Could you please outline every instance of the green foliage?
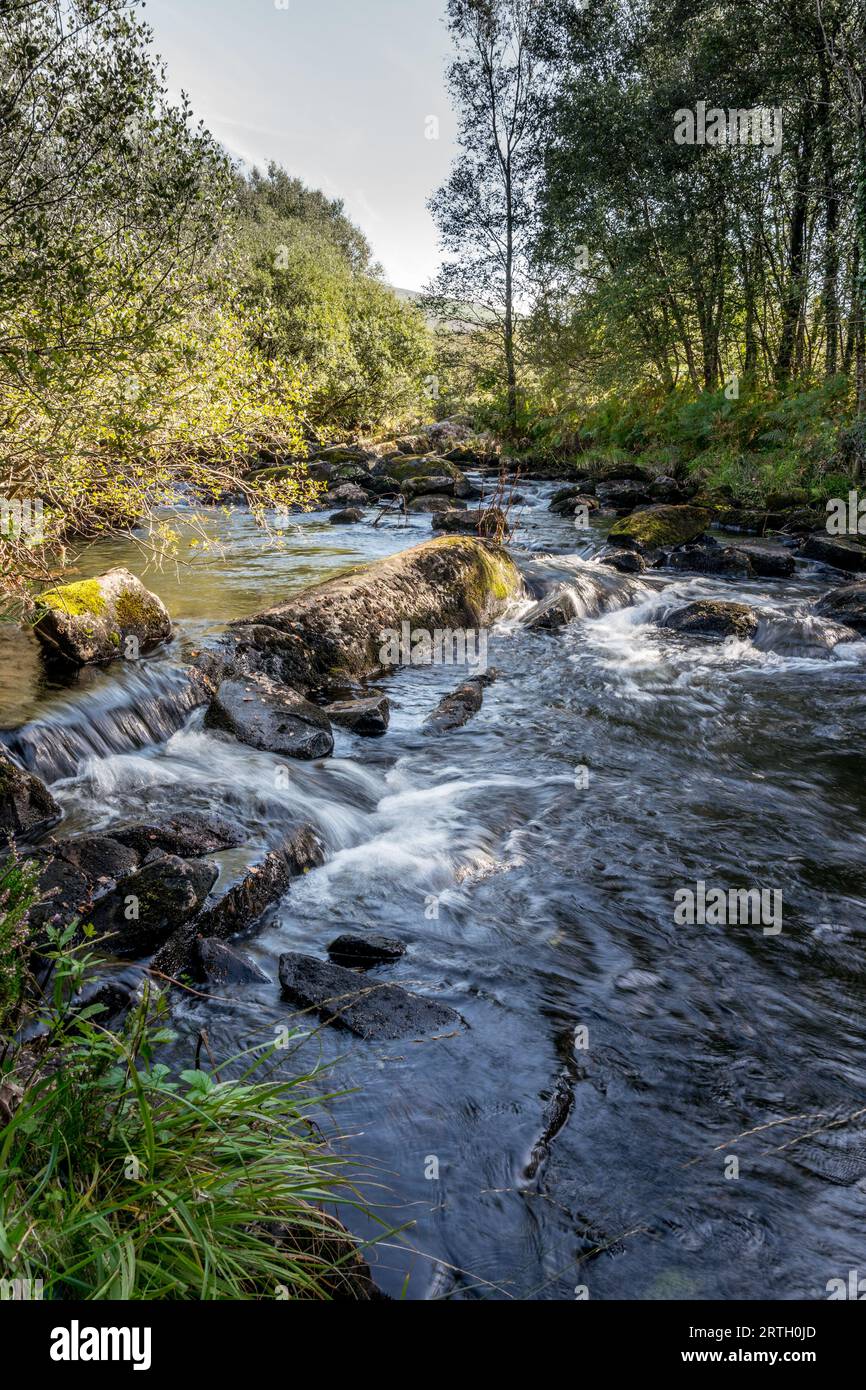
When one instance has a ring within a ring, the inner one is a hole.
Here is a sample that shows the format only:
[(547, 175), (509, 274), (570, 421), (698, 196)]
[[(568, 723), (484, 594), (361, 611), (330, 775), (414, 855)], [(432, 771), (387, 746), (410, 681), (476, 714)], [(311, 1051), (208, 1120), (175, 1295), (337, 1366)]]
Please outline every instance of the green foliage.
[(0, 1037), (7, 1022), (19, 1006), (26, 969), (26, 944), (28, 937), (28, 911), (36, 899), (36, 873), (32, 866), (26, 863), (22, 864), (15, 855), (10, 855), (0, 867)]
[[(106, 529), (144, 527), (149, 548), (171, 550), (178, 534), (161, 510), (194, 493), (210, 501), (244, 491), (260, 520), (272, 506), (306, 505), (317, 492), (301, 467), (312, 426), (326, 433), (374, 426), (405, 411), (418, 415), (431, 363), (427, 327), (417, 310), (403, 304), (380, 282), (365, 239), (336, 203), (272, 165), (267, 175), (241, 176), (202, 125), (194, 126), (188, 104), (170, 102), (162, 69), (134, 0), (72, 0), (56, 6), (9, 0), (0, 16), (0, 496), (43, 500), (42, 535), (0, 537), (0, 584), (27, 599), (31, 585), (53, 577), (48, 568), (69, 536), (86, 539)], [(252, 465), (277, 456), (293, 467), (263, 489), (247, 477)]]
[(43, 1281), (43, 1296), (55, 1299), (228, 1299), (361, 1297), (363, 1285), (356, 1246), (339, 1222), (322, 1209), (325, 1203), (358, 1201), (345, 1182), (343, 1163), (324, 1144), (312, 1119), (329, 1097), (314, 1093), (321, 1074), (256, 1081), (255, 1073), (274, 1058), (270, 1050), (226, 1064), (234, 1079), (196, 1069), (173, 1076), (157, 1058), (159, 1046), (170, 1040), (165, 999), (148, 991), (120, 1034), (109, 1032), (98, 1022), (99, 1004), (70, 1013), (67, 1000), (81, 985), (90, 961), (71, 950), (72, 928), (56, 933), (48, 956), (55, 966), (52, 1000), (34, 1015), (40, 1041), (15, 1050), (0, 1074), (0, 1093), (16, 1099), (0, 1131), (0, 1277)]
[(375, 277), (352, 264), (338, 238), (315, 222), (308, 226), (296, 217), (279, 216), (268, 203), (242, 226), (238, 239), (240, 296), (250, 317), (249, 325), (254, 346), (268, 361), (303, 363), (308, 391), (307, 417), (315, 424), (336, 431), (372, 429), (389, 417), (418, 413), (426, 377), (432, 370), (431, 340), (422, 315), (413, 305), (404, 303)]

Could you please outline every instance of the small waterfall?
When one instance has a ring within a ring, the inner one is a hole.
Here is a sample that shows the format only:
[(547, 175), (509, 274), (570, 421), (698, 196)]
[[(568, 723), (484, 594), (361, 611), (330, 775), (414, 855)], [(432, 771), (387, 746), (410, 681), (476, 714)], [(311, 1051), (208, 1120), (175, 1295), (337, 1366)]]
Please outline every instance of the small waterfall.
[(207, 688), (199, 670), (161, 664), (119, 667), (109, 683), (69, 703), (60, 702), (47, 718), (28, 723), (2, 738), (5, 744), (24, 766), (49, 783), (75, 774), (85, 759), (130, 751), (163, 741), (180, 728), (190, 713), (208, 699)]

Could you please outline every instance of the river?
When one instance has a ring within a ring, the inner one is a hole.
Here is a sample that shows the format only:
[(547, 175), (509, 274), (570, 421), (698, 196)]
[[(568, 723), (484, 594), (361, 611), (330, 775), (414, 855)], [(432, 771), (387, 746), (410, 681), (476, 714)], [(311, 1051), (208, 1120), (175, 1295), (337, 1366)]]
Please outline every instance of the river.
[[(369, 1203), (387, 1227), (402, 1228), (369, 1253), (378, 1284), (393, 1297), (479, 1299), (823, 1299), (828, 1281), (866, 1266), (866, 1059), (864, 906), (866, 641), (820, 652), (808, 605), (834, 581), (807, 564), (791, 579), (733, 581), (653, 572), (631, 579), (594, 564), (607, 522), (583, 533), (547, 509), (554, 484), (524, 484), (511, 552), (538, 594), (571, 583), (583, 616), (555, 634), (527, 630), (519, 604), (492, 631), (489, 659), (501, 675), (464, 729), (433, 738), (421, 721), (465, 673), (446, 666), (400, 669), (386, 684), (393, 711), (387, 736), (371, 741), (337, 729), (334, 757), (279, 773), (280, 760), (203, 730), (203, 710), (184, 707), (183, 661), (227, 622), (283, 600), (305, 585), (430, 537), (428, 515), (332, 528), (320, 513), (297, 518), (275, 549), (242, 509), (208, 514), (220, 558), (176, 569), (153, 570), (130, 540), (90, 546), (76, 578), (124, 562), (163, 598), (177, 626), (171, 647), (139, 662), (85, 671), (72, 687), (50, 682), (30, 634), (0, 628), (0, 719), (6, 740), (49, 780), (66, 813), (65, 830), (100, 829), (165, 808), (219, 810), (245, 825), (248, 844), (217, 856), (225, 887), (298, 817), (317, 825), (327, 846), (327, 863), (295, 883), (261, 930), (243, 944), (273, 981), (244, 987), (232, 1001), (178, 1000), (176, 1058), (188, 1066), (202, 1025), (218, 1058), (271, 1038), (292, 1016), (276, 984), (278, 954), (291, 949), (321, 956), (338, 933), (370, 927), (402, 938), (410, 949), (381, 975), (453, 1006), (469, 1027), (442, 1040), (378, 1044), (322, 1027), (301, 1041), (285, 1065), (331, 1064), (326, 1088), (348, 1092), (329, 1107), (335, 1143), (354, 1160)], [(758, 926), (675, 925), (674, 893), (700, 883), (781, 891), (784, 929), (771, 935)], [(662, 630), (655, 620), (675, 604), (699, 597), (737, 598), (759, 609), (764, 620), (755, 642), (707, 645)], [(558, 1085), (564, 1120), (528, 1176), (527, 1166)], [(378, 1228), (351, 1211), (346, 1220), (364, 1237)]]

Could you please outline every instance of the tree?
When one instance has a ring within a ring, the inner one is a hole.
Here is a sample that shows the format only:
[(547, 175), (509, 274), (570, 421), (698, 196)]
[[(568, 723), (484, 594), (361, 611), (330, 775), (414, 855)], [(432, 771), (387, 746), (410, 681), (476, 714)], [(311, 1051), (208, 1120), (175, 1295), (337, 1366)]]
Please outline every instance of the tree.
[(548, 71), (541, 54), (546, 27), (544, 7), (531, 0), (448, 0), (448, 19), (457, 54), (448, 71), (448, 86), (459, 117), (459, 153), (446, 183), (429, 201), (447, 258), (425, 299), (435, 315), (483, 333), (494, 329), (500, 346), (506, 387), (506, 428), (513, 437), (518, 430), (518, 313), (526, 304), (530, 288), (530, 263), (549, 89)]

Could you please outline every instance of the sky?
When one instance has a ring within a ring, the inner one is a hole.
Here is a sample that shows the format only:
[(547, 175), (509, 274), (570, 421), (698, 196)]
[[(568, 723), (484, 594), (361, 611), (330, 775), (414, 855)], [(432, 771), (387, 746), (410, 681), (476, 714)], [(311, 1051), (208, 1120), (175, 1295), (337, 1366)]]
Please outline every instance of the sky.
[(142, 15), (153, 30), (155, 46), (166, 62), (170, 93), (187, 92), (196, 113), (232, 155), (263, 167), (272, 158), (308, 184), (344, 201), (347, 213), (365, 232), (392, 285), (418, 291), (438, 266), (437, 233), (426, 207), (427, 198), (446, 177), (454, 150), (455, 123), (443, 82), (450, 47), (442, 0), (148, 0)]

